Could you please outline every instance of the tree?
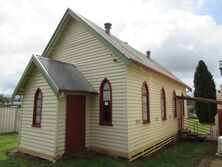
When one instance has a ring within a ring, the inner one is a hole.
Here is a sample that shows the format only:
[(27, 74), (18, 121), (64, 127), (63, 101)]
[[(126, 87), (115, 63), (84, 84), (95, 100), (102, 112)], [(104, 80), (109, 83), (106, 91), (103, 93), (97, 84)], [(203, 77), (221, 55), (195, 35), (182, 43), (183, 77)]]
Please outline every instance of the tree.
[(0, 104), (7, 104), (11, 102), (11, 99), (10, 98), (5, 96), (4, 94), (0, 94)]
[[(209, 72), (207, 67), (204, 61), (202, 60), (200, 60), (196, 69), (194, 76), (194, 86), (195, 88), (194, 93), (194, 97), (205, 98), (212, 99), (216, 99), (216, 87), (212, 74)], [(215, 118), (213, 117), (216, 115), (217, 111), (217, 105), (215, 104), (209, 104), (200, 102), (196, 102), (195, 105), (195, 110), (198, 118), (201, 123), (209, 123), (211, 124), (215, 122)]]

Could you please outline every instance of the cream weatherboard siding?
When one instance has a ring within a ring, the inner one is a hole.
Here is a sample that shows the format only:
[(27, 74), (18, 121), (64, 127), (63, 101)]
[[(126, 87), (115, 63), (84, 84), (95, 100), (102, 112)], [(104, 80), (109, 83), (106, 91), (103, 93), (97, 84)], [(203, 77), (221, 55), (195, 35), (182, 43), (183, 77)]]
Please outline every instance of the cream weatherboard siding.
[[(182, 91), (185, 96), (185, 88), (178, 84), (158, 74), (148, 71), (143, 68), (136, 65), (136, 66), (132, 68), (128, 68), (127, 75), (127, 93), (128, 129), (128, 149), (129, 153), (132, 152), (137, 153), (135, 150), (141, 151), (146, 146), (152, 143), (154, 143), (160, 139), (165, 139), (171, 135), (177, 134), (178, 130), (178, 122), (177, 118), (174, 118), (172, 104), (173, 106), (172, 97), (174, 89), (178, 93), (182, 94)], [(141, 93), (142, 85), (145, 80), (148, 86), (150, 97), (150, 123), (146, 124), (143, 124), (142, 119), (142, 114)], [(166, 96), (166, 110), (167, 120), (162, 120), (161, 115), (161, 101), (160, 96), (162, 87), (164, 88)]]
[[(29, 153), (30, 154), (35, 155), (52, 160), (54, 156), (55, 151), (55, 147), (56, 117), (57, 103), (57, 99), (54, 93), (49, 86), (40, 71), (35, 68), (35, 69), (30, 77), (28, 82), (24, 90), (23, 99), (23, 103), (21, 121), (20, 134), (19, 139), (19, 143), (18, 147), (20, 151)], [(37, 88), (41, 89), (43, 94), (42, 115), (41, 124), (41, 128), (32, 127), (33, 109), (35, 92)]]
[(56, 138), (56, 156), (58, 157), (62, 156), (65, 151), (65, 143), (66, 135), (65, 137), (66, 133), (66, 97), (63, 93), (62, 97), (61, 95), (58, 101), (58, 106), (57, 121), (57, 125), (56, 129), (57, 127)]
[[(91, 33), (74, 20), (70, 19), (65, 29), (61, 35), (49, 57), (60, 61), (75, 64), (80, 72), (97, 91), (99, 93), (101, 81), (105, 78), (108, 78), (111, 83), (112, 88), (113, 126), (103, 126), (99, 125), (99, 95), (90, 95), (86, 97), (87, 123), (89, 123), (86, 127), (86, 146), (90, 148), (103, 150), (104, 151), (110, 151), (127, 156), (127, 116), (126, 118), (127, 112), (126, 107), (127, 103), (126, 98), (126, 65), (122, 62), (102, 43)], [(66, 101), (64, 98), (59, 104), (59, 115), (62, 115), (59, 119), (58, 136), (57, 140), (59, 144), (57, 147), (61, 154), (64, 150), (65, 144), (63, 140), (65, 134), (63, 130), (65, 129), (65, 115), (64, 108)], [(113, 59), (117, 59), (116, 63)]]

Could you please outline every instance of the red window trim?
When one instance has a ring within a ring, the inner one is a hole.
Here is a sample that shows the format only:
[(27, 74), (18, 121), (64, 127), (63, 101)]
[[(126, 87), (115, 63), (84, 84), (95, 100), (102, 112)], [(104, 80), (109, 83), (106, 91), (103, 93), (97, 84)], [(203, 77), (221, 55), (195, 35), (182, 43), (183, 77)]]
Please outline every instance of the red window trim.
[[(112, 87), (110, 81), (106, 78), (104, 78), (100, 85), (100, 121), (99, 125), (112, 126), (113, 126), (112, 123)], [(106, 82), (107, 82), (110, 88), (109, 92), (110, 90), (110, 121), (104, 121), (103, 117), (104, 113), (103, 108), (103, 101), (104, 103), (103, 96), (103, 91), (107, 91), (109, 90), (104, 90), (103, 88)]]
[(174, 111), (173, 110), (175, 119), (177, 116), (177, 106), (176, 102), (177, 104), (176, 95), (175, 91), (173, 91), (173, 99)]
[[(150, 108), (149, 95), (149, 91), (146, 81), (144, 81), (142, 87), (141, 93), (142, 97), (141, 95), (142, 101), (142, 116), (143, 124), (151, 123), (150, 122)], [(143, 97), (146, 96), (147, 108), (147, 120), (144, 120), (143, 113), (144, 113), (143, 108)], [(144, 85), (146, 89), (146, 93), (143, 93), (143, 89)]]
[[(161, 91), (161, 114), (162, 120), (166, 120), (167, 119), (166, 112), (166, 97), (164, 88), (162, 88)], [(163, 98), (164, 106), (164, 117), (162, 117), (162, 100)]]
[[(32, 127), (35, 127), (40, 128), (41, 126), (42, 111), (42, 108), (43, 96), (42, 92), (40, 88), (38, 88), (35, 93), (34, 100), (33, 115)], [(36, 105), (37, 107), (38, 95), (40, 92), (41, 94), (41, 100), (40, 115), (40, 123), (36, 123), (36, 107), (37, 109)]]

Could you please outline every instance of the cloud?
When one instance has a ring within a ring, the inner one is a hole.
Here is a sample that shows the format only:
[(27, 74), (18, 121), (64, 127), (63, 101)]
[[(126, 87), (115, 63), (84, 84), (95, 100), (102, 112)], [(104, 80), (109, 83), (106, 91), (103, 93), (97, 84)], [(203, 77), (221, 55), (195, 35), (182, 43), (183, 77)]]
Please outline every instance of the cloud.
[[(171, 11), (171, 14), (165, 13), (161, 21), (164, 25), (161, 27), (171, 27), (165, 30), (169, 35), (162, 41), (161, 45), (152, 46), (151, 50), (153, 51), (153, 58), (159, 62), (168, 69), (174, 73), (183, 80), (186, 78), (190, 78), (188, 84), (192, 87), (192, 83), (191, 81), (197, 64), (199, 60), (204, 60), (208, 66), (209, 70), (211, 71), (219, 86), (219, 77), (218, 62), (221, 58), (222, 53), (222, 49), (219, 44), (222, 43), (222, 27), (217, 25), (211, 17), (207, 16), (203, 16), (195, 15), (191, 12), (177, 11)], [(144, 47), (140, 49), (146, 49)]]
[(220, 45), (222, 42), (222, 26), (217, 24), (212, 17), (205, 15), (199, 15), (195, 14), (191, 11), (185, 10), (169, 9), (171, 10), (159, 10), (156, 15), (151, 18), (147, 20), (143, 19), (138, 22), (137, 23), (136, 29), (140, 31), (136, 31), (132, 25), (128, 24), (125, 25), (125, 29), (120, 35), (127, 41), (138, 49), (145, 53), (147, 49), (152, 50), (151, 57), (158, 62), (168, 69), (181, 79), (192, 87), (193, 85), (193, 76), (197, 65), (199, 60), (204, 60), (208, 66), (213, 75), (218, 87), (220, 83), (220, 77), (218, 67), (218, 62), (221, 58), (222, 53), (222, 49)]
[(206, 3), (204, 0), (144, 0), (115, 0), (111, 1), (101, 0), (96, 0), (92, 1), (86, 0), (81, 0), (71, 1), (67, 0), (59, 1), (51, 0), (45, 1), (41, 0), (37, 1), (19, 0), (21, 1), (6, 0), (8, 1), (0, 1), (0, 32), (1, 36), (0, 51), (0, 71), (2, 71), (0, 82), (0, 93), (12, 93), (20, 77), (32, 54), (41, 54), (68, 6), (70, 8), (103, 27), (104, 22), (111, 22), (113, 25), (110, 33), (112, 33), (144, 53), (148, 49), (152, 51), (151, 57), (167, 68), (192, 87), (193, 74), (196, 66), (200, 59), (204, 60), (213, 74), (218, 84), (220, 79), (218, 67), (218, 62), (222, 54), (222, 50), (220, 46), (222, 38), (222, 27), (216, 23), (212, 16), (195, 14), (197, 10), (201, 10), (202, 6)]
[(17, 55), (12, 55), (8, 57), (6, 56), (2, 56), (0, 57), (1, 61), (0, 66), (0, 77), (1, 75), (0, 82), (0, 92), (6, 94), (10, 94), (12, 93), (12, 89), (14, 89), (15, 85), (20, 77), (23, 71), (25, 66), (29, 59), (29, 57), (24, 57), (26, 56), (15, 54)]

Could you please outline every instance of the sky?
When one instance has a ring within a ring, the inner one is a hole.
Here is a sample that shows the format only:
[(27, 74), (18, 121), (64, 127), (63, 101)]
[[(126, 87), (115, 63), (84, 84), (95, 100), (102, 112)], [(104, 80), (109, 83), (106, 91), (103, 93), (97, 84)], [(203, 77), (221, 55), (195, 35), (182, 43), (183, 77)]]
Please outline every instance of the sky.
[(199, 60), (204, 60), (213, 76), (218, 89), (222, 82), (222, 77), (218, 68), (219, 62), (222, 58), (222, 0), (120, 0), (46, 0), (21, 0), (17, 1), (11, 0), (0, 0), (0, 72), (0, 93), (8, 94), (12, 93), (30, 59), (33, 54), (41, 55), (67, 8), (77, 12), (103, 28), (106, 21), (112, 23), (111, 33), (125, 41), (130, 45), (144, 53), (148, 50), (151, 50), (151, 58), (155, 60), (165, 67), (193, 89), (193, 78), (195, 70)]

